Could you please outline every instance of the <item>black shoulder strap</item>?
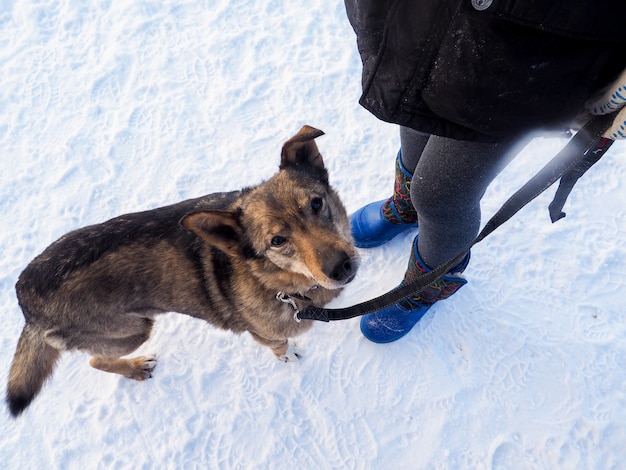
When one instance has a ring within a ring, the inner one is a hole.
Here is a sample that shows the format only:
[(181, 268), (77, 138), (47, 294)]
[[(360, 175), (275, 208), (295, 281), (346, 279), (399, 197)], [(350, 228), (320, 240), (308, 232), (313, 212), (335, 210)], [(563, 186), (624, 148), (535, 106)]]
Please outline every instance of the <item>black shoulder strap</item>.
[(430, 272), (422, 274), (410, 283), (398, 287), (378, 297), (350, 307), (331, 309), (310, 306), (298, 314), (299, 318), (323, 321), (343, 320), (367, 314), (392, 305), (411, 296), (450, 271), (472, 246), (481, 241), (549, 187), (561, 177), (561, 182), (553, 201), (550, 205), (550, 212), (553, 223), (566, 215), (561, 210), (575, 182), (607, 151), (613, 141), (601, 136), (612, 124), (614, 115), (603, 115), (592, 118), (551, 161), (505, 202), (502, 206), (486, 224), (477, 237), (460, 253)]

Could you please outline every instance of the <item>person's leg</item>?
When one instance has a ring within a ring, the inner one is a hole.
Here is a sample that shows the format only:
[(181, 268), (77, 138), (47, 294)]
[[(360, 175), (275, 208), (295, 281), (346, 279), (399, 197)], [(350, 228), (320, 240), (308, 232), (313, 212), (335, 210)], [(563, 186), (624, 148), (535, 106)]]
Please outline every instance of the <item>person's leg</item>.
[(401, 160), (404, 168), (413, 175), (416, 166), (420, 159), (424, 149), (428, 143), (431, 135), (426, 133), (420, 132), (400, 125)]
[(419, 254), (426, 265), (434, 268), (457, 254), (477, 236), (481, 221), (480, 201), (489, 185), (514, 156), (513, 143), (489, 143), (461, 141), (436, 136), (432, 136), (425, 147), (415, 168), (411, 188), (411, 200), (417, 212), (420, 227), (418, 245)]
[(394, 191), (390, 198), (370, 203), (356, 211), (351, 217), (352, 234), (357, 247), (364, 248), (370, 248), (384, 244), (397, 235), (416, 226), (417, 219), (415, 210), (410, 199), (410, 189), (413, 170), (418, 161), (422, 151), (431, 135), (400, 127), (401, 147), (395, 163)]
[[(431, 135), (418, 160), (411, 184), (411, 199), (416, 210), (419, 222), (419, 233), (414, 242), (403, 284), (410, 282), (422, 273), (427, 272), (457, 255), (476, 237), (480, 224), (480, 201), (488, 186), (514, 155), (514, 146), (510, 143), (493, 144), (489, 143), (463, 142)], [(448, 298), (467, 282), (459, 276), (469, 261), (469, 253), (460, 257), (459, 264), (449, 273), (406, 300), (362, 317), (361, 330), (368, 339), (380, 343), (395, 341), (409, 332), (435, 302)]]

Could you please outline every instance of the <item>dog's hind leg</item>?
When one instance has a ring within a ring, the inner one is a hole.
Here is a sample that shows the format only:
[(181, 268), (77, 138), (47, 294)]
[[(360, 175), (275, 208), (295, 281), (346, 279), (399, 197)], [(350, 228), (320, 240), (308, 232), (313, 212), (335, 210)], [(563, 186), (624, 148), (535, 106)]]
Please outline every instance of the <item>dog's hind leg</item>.
[(141, 381), (152, 377), (152, 373), (156, 365), (156, 355), (148, 355), (127, 359), (116, 357), (109, 357), (95, 356), (91, 358), (90, 365), (95, 368), (107, 372), (116, 373), (132, 379)]
[(91, 367), (107, 372), (116, 373), (132, 379), (141, 381), (152, 377), (152, 373), (156, 365), (156, 355), (149, 355), (132, 358), (121, 358), (135, 350), (148, 339), (153, 325), (153, 320), (145, 318), (136, 318), (127, 323), (124, 331), (129, 336), (119, 337), (101, 337), (94, 340), (92, 346), (85, 349), (93, 355), (90, 361)]

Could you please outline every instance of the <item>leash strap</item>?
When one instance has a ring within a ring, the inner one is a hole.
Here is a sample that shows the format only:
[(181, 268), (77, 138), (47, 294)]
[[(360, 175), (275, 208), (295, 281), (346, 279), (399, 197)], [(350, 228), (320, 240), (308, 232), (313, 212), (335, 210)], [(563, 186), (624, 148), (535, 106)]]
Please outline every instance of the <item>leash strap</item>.
[(513, 216), (527, 204), (538, 196), (560, 178), (561, 182), (550, 207), (552, 223), (565, 216), (562, 208), (571, 190), (576, 182), (609, 148), (613, 141), (601, 136), (612, 124), (614, 115), (600, 115), (592, 118), (567, 144), (557, 155), (521, 188), (509, 198), (487, 223), (477, 237), (460, 253), (431, 271), (420, 275), (411, 282), (400, 286), (376, 298), (349, 307), (333, 309), (310, 306), (297, 314), (300, 319), (308, 319), (327, 322), (348, 319), (367, 314), (390, 306), (411, 296), (449, 272), (468, 251), (473, 246), (481, 241)]
[(549, 206), (549, 211), (551, 219), (553, 223), (566, 216), (562, 209), (573, 187), (581, 176), (594, 164), (603, 156), (613, 143), (613, 140), (605, 137), (595, 139), (596, 144), (587, 149), (584, 157), (577, 161), (570, 171), (562, 176), (556, 193), (552, 202)]

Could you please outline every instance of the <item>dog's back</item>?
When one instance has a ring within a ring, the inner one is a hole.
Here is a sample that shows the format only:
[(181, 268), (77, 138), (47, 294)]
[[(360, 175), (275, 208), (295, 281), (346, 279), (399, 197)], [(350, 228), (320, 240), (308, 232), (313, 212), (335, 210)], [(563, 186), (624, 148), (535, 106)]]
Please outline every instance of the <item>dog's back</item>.
[[(103, 273), (99, 281), (90, 283), (103, 289), (118, 293), (130, 279), (138, 280), (133, 275), (133, 270), (141, 270), (142, 265), (133, 266), (122, 261), (131, 258), (133, 262), (139, 252), (145, 249), (151, 251), (158, 244), (172, 255), (185, 258), (191, 263), (197, 263), (199, 246), (203, 244), (197, 236), (183, 228), (179, 222), (186, 214), (203, 210), (225, 210), (241, 195), (242, 190), (225, 193), (218, 193), (150, 210), (122, 215), (105, 222), (81, 228), (68, 233), (53, 243), (31, 262), (21, 274), (16, 285), (17, 297), (28, 321), (35, 321), (32, 315), (46, 311), (46, 302), (66, 286), (68, 280), (81, 275), (97, 262), (99, 270), (105, 266), (108, 276)], [(157, 259), (150, 259), (150, 268)], [(110, 258), (115, 258), (117, 262), (110, 262)]]

